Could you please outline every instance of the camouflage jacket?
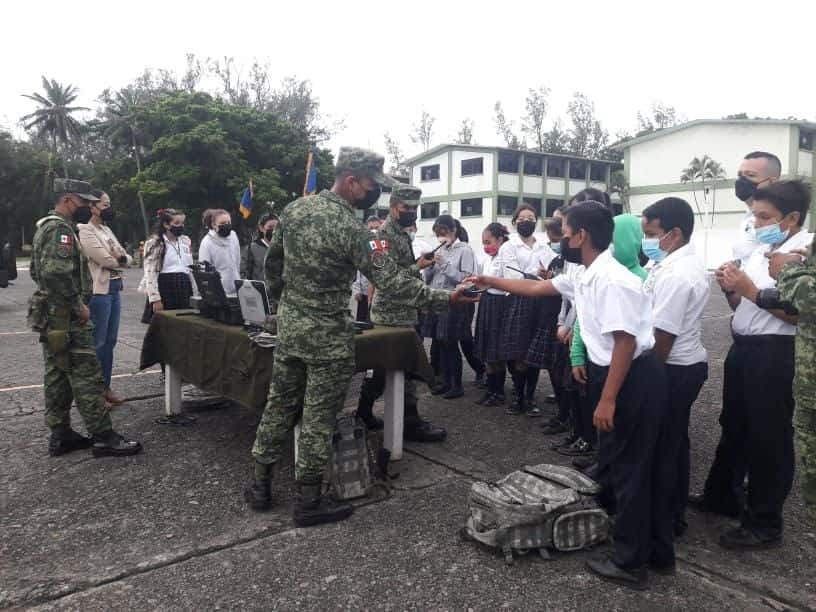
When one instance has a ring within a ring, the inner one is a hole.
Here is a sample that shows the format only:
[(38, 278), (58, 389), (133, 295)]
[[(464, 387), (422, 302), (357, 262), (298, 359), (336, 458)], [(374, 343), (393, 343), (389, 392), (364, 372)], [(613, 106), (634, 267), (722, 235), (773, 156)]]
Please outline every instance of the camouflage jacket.
[(816, 397), (816, 257), (811, 250), (803, 265), (797, 264), (787, 264), (778, 277), (777, 284), (781, 299), (792, 304), (799, 311), (795, 347), (795, 369), (794, 390), (797, 397), (797, 410), (807, 408), (816, 410), (813, 406), (814, 397)]
[[(371, 309), (371, 318), (374, 324), (407, 327), (415, 326), (417, 322), (417, 308), (411, 304), (401, 301), (392, 295), (386, 295), (381, 292), (376, 292)], [(387, 241), (389, 255), (394, 259), (395, 263), (416, 278), (421, 278), (419, 270), (414, 258), (411, 240), (408, 234), (390, 217), (379, 230), (377, 236), (379, 240)]]
[(78, 313), (83, 304), (84, 285), (91, 275), (83, 273), (83, 268), (87, 265), (82, 256), (79, 243), (72, 222), (67, 218), (52, 210), (48, 216), (38, 222), (38, 228), (34, 236), (30, 266), (30, 274), (41, 292), (46, 294), (49, 308), (52, 312), (55, 307), (66, 307), (74, 314)]
[(271, 297), (279, 302), (277, 354), (315, 361), (354, 358), (354, 333), (349, 310), (352, 281), (358, 269), (382, 292), (416, 308), (431, 306), (437, 310), (445, 310), (449, 300), (448, 292), (433, 290), (398, 266), (387, 253), (388, 246), (385, 240), (374, 239), (369, 231), (355, 218), (351, 205), (333, 192), (325, 190), (319, 194), (298, 199), (287, 206), (282, 212), (265, 260), (265, 275)]

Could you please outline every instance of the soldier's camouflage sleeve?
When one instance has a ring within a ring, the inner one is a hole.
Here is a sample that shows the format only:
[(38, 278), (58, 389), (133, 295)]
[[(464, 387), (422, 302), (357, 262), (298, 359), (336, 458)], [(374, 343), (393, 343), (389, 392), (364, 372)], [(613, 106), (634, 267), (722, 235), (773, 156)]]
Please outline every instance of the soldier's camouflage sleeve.
[(284, 253), (283, 246), (283, 235), (284, 231), (281, 223), (273, 234), (271, 241), (264, 260), (264, 275), (267, 287), (267, 292), (275, 302), (279, 302), (283, 288)]
[(432, 289), (405, 269), (400, 267), (393, 258), (380, 248), (382, 244), (381, 240), (371, 240), (371, 233), (363, 227), (353, 229), (351, 238), (351, 249), (356, 268), (381, 292), (384, 299), (392, 299), (400, 303), (409, 304), (418, 309), (429, 306), (436, 311), (445, 311), (448, 307), (450, 294), (446, 291)]
[(40, 288), (47, 292), (49, 304), (60, 306), (69, 306), (76, 310), (80, 310), (83, 304), (81, 297), (82, 293), (81, 272), (74, 269), (77, 261), (76, 253), (77, 245), (73, 233), (55, 222), (51, 227), (45, 228), (41, 241), (41, 251), (37, 273)]
[(778, 278), (777, 285), (782, 300), (790, 303), (801, 313), (816, 313), (816, 261), (813, 256), (807, 258), (805, 265), (797, 264), (787, 264), (783, 269)]

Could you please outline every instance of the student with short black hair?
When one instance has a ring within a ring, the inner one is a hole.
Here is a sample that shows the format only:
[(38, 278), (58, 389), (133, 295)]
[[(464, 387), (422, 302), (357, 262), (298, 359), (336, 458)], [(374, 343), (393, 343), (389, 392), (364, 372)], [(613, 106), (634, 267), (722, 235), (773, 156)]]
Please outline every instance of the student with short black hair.
[(691, 408), (708, 376), (707, 352), (702, 343), (702, 316), (710, 294), (709, 282), (704, 264), (690, 243), (694, 225), (694, 213), (687, 201), (670, 196), (658, 201), (643, 210), (641, 219), (643, 231), (642, 251), (654, 262), (643, 288), (652, 301), (655, 332), (655, 353), (659, 361), (665, 365), (668, 390), (668, 406), (666, 416), (666, 433), (667, 455), (673, 459), (665, 463), (669, 470), (662, 478), (674, 484), (665, 510), (673, 515), (675, 536), (683, 535), (688, 527), (685, 517), (685, 513), (689, 491), (690, 445), (688, 430)]
[(585, 270), (577, 283), (566, 275), (543, 281), (500, 279), (481, 276), (468, 279), (480, 286), (492, 287), (516, 294), (534, 297), (560, 294), (574, 298), (593, 377), (603, 381), (603, 390), (594, 414), (594, 424), (601, 432), (601, 452), (609, 458), (610, 478), (617, 510), (612, 555), (588, 561), (589, 568), (602, 578), (638, 590), (646, 588), (646, 565), (660, 573), (672, 573), (675, 565), (672, 533), (671, 516), (656, 511), (655, 500), (664, 494), (660, 480), (656, 477), (664, 460), (659, 439), (666, 402), (665, 373), (651, 352), (654, 345), (653, 326), (649, 300), (643, 291), (640, 280), (614, 259), (609, 251), (614, 226), (611, 211), (601, 203), (588, 201), (571, 206), (565, 219), (562, 253), (566, 260), (585, 265)]
[[(741, 268), (729, 262), (717, 270), (716, 277), (734, 313), (731, 324), (733, 341), (724, 365), (723, 406), (719, 421), (722, 428), (720, 441), (702, 495), (689, 497), (689, 502), (704, 510), (741, 518), (740, 526), (721, 535), (720, 544), (729, 549), (759, 549), (779, 546), (782, 541), (783, 522), (782, 509), (793, 482), (794, 460), (792, 419), (794, 407), (792, 391), (794, 372), (794, 339), (798, 317), (779, 310), (763, 310), (755, 304), (760, 290), (775, 287), (776, 283), (769, 274), (768, 257), (770, 253), (785, 253), (809, 247), (814, 237), (803, 229), (811, 198), (809, 185), (797, 180), (775, 181), (757, 190), (752, 197), (755, 236), (760, 245)], [(743, 497), (743, 482), (746, 472), (748, 477), (747, 499)]]

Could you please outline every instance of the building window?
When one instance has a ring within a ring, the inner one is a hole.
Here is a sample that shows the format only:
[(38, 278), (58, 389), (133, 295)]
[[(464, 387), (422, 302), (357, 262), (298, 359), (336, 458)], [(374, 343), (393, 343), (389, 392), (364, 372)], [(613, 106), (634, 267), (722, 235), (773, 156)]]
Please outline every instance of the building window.
[(552, 157), (548, 158), (547, 171), (547, 176), (555, 178), (564, 178), (565, 174), (565, 168), (566, 160), (562, 158), (555, 158)]
[(525, 175), (536, 176), (542, 176), (543, 166), (543, 157), (535, 155), (526, 154), (524, 160), (524, 167), (523, 171)]
[(537, 218), (541, 216), (541, 211), (542, 199), (533, 197), (523, 197), (523, 203), (527, 205), (531, 206), (535, 209)]
[(570, 160), (569, 175), (570, 179), (575, 180), (586, 180), (586, 162), (579, 160)]
[(467, 159), (461, 161), (461, 176), (482, 175), (483, 173), (483, 158), (479, 157), (480, 158)]
[(550, 218), (553, 217), (557, 209), (564, 205), (564, 199), (546, 199), (546, 217)]
[(422, 219), (436, 219), (439, 215), (439, 202), (427, 202), (421, 204), (420, 217)]
[(814, 147), (814, 132), (800, 130), (800, 138), (799, 147), (804, 150), (813, 151)]
[(420, 170), (421, 170), (421, 181), (425, 181), (440, 180), (440, 164), (433, 164), (435, 165), (422, 166)]
[(504, 173), (519, 173), (519, 166), (520, 154), (512, 151), (499, 151), (498, 167), (498, 171)]
[(592, 162), (590, 165), (590, 180), (594, 182), (606, 182), (606, 164)]
[(461, 217), (465, 217), (482, 216), (483, 204), (482, 198), (461, 199)]
[(513, 196), (498, 196), (497, 216), (512, 216), (518, 205), (518, 198)]

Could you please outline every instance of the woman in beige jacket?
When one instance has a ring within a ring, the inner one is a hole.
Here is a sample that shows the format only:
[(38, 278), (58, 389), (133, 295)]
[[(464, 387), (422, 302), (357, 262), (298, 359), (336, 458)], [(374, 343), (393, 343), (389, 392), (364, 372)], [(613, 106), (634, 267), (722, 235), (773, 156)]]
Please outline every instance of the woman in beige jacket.
[(101, 199), (91, 206), (92, 217), (88, 224), (78, 224), (79, 238), (83, 254), (86, 256), (93, 283), (93, 291), (89, 305), (91, 320), (94, 325), (94, 343), (96, 352), (100, 362), (105, 386), (104, 397), (108, 404), (119, 405), (125, 402), (110, 389), (114, 349), (117, 341), (121, 312), (121, 293), (123, 286), (123, 271), (132, 261), (108, 225), (113, 217), (109, 196), (103, 192), (94, 193)]

